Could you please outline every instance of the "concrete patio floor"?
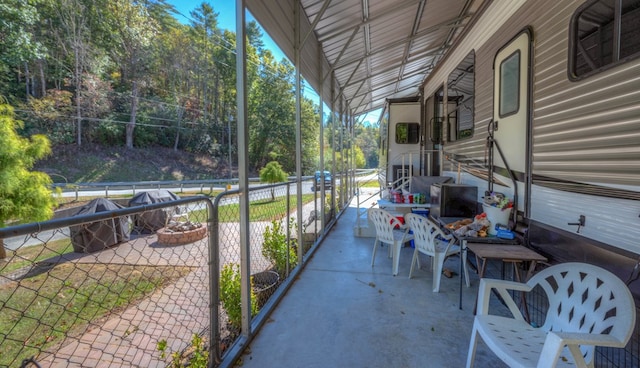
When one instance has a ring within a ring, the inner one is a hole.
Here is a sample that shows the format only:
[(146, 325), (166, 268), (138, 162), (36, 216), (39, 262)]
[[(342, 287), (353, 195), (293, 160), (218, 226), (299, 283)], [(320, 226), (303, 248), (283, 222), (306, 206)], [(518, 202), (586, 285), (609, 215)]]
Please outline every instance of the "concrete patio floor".
[[(242, 361), (238, 366), (247, 368), (298, 367), (461, 367), (465, 365), (473, 318), (473, 310), (478, 284), (477, 274), (470, 268), (471, 288), (462, 287), (462, 311), (459, 307), (459, 257), (451, 257), (444, 265), (456, 274), (451, 278), (442, 277), (440, 293), (432, 293), (432, 278), (427, 256), (421, 256), (422, 269), (415, 272), (412, 279), (408, 278), (413, 249), (409, 247), (402, 248), (399, 275), (391, 276), (391, 263), (386, 246), (376, 254), (375, 267), (370, 267), (374, 238), (356, 238), (353, 231), (357, 209), (351, 206), (345, 212), (323, 242), (296, 281), (241, 357)], [(476, 367), (505, 367), (481, 342), (477, 347)]]

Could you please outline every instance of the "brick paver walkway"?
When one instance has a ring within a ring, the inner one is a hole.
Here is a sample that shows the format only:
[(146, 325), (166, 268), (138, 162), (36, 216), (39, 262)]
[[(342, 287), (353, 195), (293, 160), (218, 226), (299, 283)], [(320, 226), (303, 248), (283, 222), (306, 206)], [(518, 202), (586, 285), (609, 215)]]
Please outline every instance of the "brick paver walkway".
[[(182, 246), (162, 246), (157, 243), (155, 234), (141, 236), (133, 236), (131, 240), (115, 247), (91, 254), (70, 253), (51, 260), (53, 262), (73, 262), (77, 263), (161, 266), (182, 266), (195, 267), (195, 270), (165, 288), (156, 291), (142, 301), (98, 324), (92, 324), (82, 336), (68, 338), (67, 342), (52, 355), (37, 358), (43, 367), (165, 367), (170, 358), (161, 359), (157, 346), (158, 341), (167, 340), (169, 352), (180, 351), (189, 346), (193, 333), (202, 334), (208, 331), (210, 318), (209, 301), (208, 238)], [(239, 262), (239, 223), (221, 223), (219, 227), (219, 244), (220, 263)], [(251, 255), (252, 273), (262, 271), (269, 263), (260, 255), (261, 235), (268, 222), (251, 222)], [(313, 203), (304, 206), (304, 219), (308, 218), (314, 207)]]

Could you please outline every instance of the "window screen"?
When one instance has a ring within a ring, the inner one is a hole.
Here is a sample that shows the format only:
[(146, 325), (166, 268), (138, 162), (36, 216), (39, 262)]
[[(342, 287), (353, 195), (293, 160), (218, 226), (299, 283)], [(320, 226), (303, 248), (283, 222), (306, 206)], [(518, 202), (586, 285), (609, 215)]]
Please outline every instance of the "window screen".
[(419, 135), (420, 131), (419, 123), (398, 123), (396, 126), (396, 144), (414, 144), (418, 143), (420, 139)]
[(473, 137), (474, 121), (475, 79), (475, 51), (471, 51), (457, 66), (449, 75), (447, 86), (448, 103), (447, 136), (449, 141), (456, 141), (462, 139)]
[(570, 36), (571, 42), (569, 60), (569, 74), (572, 79), (579, 79), (636, 57), (640, 56), (640, 6), (640, 0), (593, 0), (585, 3), (574, 13), (571, 23)]

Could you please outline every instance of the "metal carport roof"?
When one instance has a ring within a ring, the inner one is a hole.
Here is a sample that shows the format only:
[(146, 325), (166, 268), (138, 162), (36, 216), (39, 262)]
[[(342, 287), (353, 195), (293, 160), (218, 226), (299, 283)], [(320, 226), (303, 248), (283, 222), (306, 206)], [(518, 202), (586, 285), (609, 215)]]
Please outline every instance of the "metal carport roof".
[[(383, 107), (386, 99), (417, 96), (424, 81), (451, 47), (473, 18), (490, 0), (246, 0), (246, 7), (290, 60), (295, 60), (296, 34), (302, 45), (301, 49), (299, 70), (304, 79), (312, 86), (335, 111), (339, 108), (335, 101), (343, 100), (348, 114), (355, 116)], [(296, 22), (301, 30), (296, 32)]]

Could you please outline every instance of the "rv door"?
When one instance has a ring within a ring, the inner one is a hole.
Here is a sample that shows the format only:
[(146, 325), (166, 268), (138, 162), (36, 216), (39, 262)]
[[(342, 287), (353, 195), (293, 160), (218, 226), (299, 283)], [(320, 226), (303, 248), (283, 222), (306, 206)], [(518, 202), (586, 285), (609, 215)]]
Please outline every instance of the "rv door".
[[(524, 211), (525, 217), (529, 217), (530, 160), (531, 156), (530, 137), (531, 124), (530, 119), (530, 80), (531, 36), (530, 29), (525, 29), (497, 52), (494, 62), (494, 85), (493, 132), (494, 139), (497, 144), (493, 148), (494, 173), (500, 177), (504, 183), (512, 183), (506, 167), (510, 169), (517, 182), (518, 202), (518, 210)], [(497, 146), (499, 146), (507, 163), (503, 162)]]

